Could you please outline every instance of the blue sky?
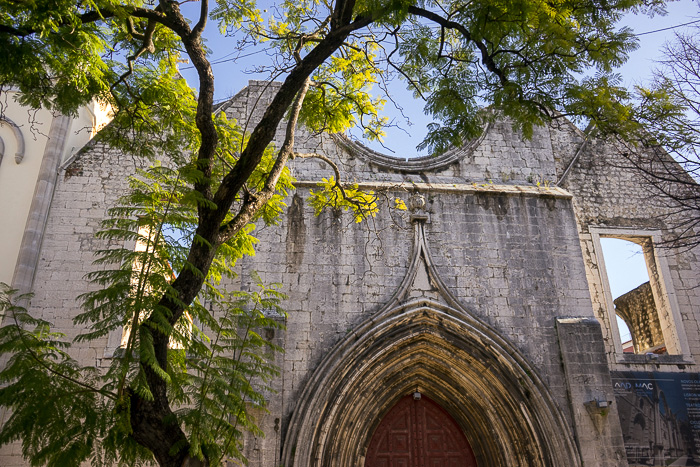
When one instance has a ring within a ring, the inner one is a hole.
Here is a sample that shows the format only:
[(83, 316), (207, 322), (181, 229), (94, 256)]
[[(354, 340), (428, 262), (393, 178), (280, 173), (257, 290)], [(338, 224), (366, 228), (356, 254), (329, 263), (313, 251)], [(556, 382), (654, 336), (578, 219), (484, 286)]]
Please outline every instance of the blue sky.
[[(612, 297), (614, 299), (639, 286), (649, 280), (646, 264), (640, 245), (624, 240), (611, 238), (601, 238), (601, 244)], [(632, 338), (625, 323), (618, 316), (617, 323), (622, 343)]]
[(618, 297), (637, 287), (643, 283), (649, 281), (645, 260), (640, 246), (629, 241), (611, 238), (601, 238), (601, 243), (605, 260), (605, 263), (613, 299)]
[[(628, 61), (619, 71), (625, 84), (631, 86), (642, 84), (651, 77), (654, 61), (661, 57), (660, 49), (665, 41), (672, 38), (675, 31), (683, 31), (685, 28), (665, 29), (700, 18), (697, 0), (682, 0), (668, 4), (666, 16), (627, 15), (622, 24), (630, 27), (639, 34), (640, 46), (630, 57)], [(247, 51), (243, 54), (237, 54), (232, 51), (230, 38), (224, 38), (217, 34), (210, 33), (207, 45), (213, 52), (210, 59), (217, 77), (215, 91), (217, 100), (222, 100), (232, 96), (246, 86), (249, 79), (267, 79), (268, 75), (252, 72), (255, 66), (271, 62), (264, 50)], [(383, 147), (376, 143), (369, 144), (373, 149), (398, 157), (413, 157), (418, 155), (415, 148), (425, 135), (427, 125), (432, 120), (423, 114), (423, 103), (413, 99), (412, 94), (405, 90), (404, 84), (398, 82), (391, 91), (411, 121), (411, 126), (401, 120), (399, 112), (388, 102), (386, 108), (386, 114), (391, 118), (397, 118), (402, 128), (388, 128)], [(196, 75), (191, 66), (183, 65), (180, 70), (191, 85), (197, 85)], [(194, 14), (200, 6), (196, 3), (183, 4), (183, 9), (192, 8)], [(258, 5), (264, 5), (265, 1), (260, 1)]]

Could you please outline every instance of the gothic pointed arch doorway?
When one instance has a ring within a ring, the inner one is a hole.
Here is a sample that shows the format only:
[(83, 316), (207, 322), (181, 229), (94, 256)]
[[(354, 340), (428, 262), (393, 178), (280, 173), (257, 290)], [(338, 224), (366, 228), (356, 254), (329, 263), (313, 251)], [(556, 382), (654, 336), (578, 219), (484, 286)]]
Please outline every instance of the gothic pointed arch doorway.
[(326, 355), (307, 381), (288, 422), (282, 454), (282, 464), (288, 467), (366, 467), (373, 435), (386, 415), (397, 402), (397, 395), (408, 394), (418, 388), (448, 412), (464, 433), (468, 434), (475, 457), (481, 466), (539, 467), (560, 466), (580, 467), (582, 463), (570, 425), (548, 387), (529, 360), (494, 328), (479, 319), (453, 297), (438, 275), (428, 252), (422, 221), (420, 217), (414, 223), (414, 241), (413, 256), (406, 276), (392, 299), (382, 308), (354, 328)]
[(364, 467), (451, 467), (455, 466), (466, 467), (477, 467), (476, 460), (470, 445), (458, 424), (439, 404), (419, 393), (402, 397), (382, 419), (371, 439)]

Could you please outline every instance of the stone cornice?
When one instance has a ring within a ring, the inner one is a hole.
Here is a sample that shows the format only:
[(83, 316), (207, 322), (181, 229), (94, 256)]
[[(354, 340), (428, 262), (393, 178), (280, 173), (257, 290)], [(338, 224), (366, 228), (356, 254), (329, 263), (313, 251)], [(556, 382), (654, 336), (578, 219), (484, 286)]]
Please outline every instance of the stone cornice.
[[(566, 199), (574, 198), (571, 193), (559, 187), (549, 186), (508, 185), (487, 183), (473, 183), (469, 184), (459, 183), (452, 184), (448, 183), (398, 182), (384, 181), (380, 182), (362, 182), (355, 184), (358, 189), (378, 191), (382, 190), (414, 192), (430, 192), (464, 194), (474, 194), (478, 193), (520, 196), (537, 196)], [(320, 181), (304, 180), (298, 180), (293, 184), (298, 188), (318, 188)]]

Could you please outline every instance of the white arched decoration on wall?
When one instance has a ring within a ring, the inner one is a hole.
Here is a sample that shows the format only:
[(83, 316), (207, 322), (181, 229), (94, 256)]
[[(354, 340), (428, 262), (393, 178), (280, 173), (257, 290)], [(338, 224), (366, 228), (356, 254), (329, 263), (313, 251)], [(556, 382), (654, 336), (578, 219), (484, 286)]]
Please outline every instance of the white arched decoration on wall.
[[(9, 127), (12, 131), (16, 141), (17, 149), (14, 159), (16, 164), (21, 163), (25, 155), (25, 145), (24, 138), (20, 129), (13, 121), (6, 117), (0, 117), (0, 126), (5, 125)], [(0, 136), (0, 164), (2, 163), (5, 153), (5, 143)]]
[(427, 395), (451, 414), (463, 430), (473, 448), (478, 465), (547, 466), (555, 465), (580, 466), (581, 462), (572, 432), (545, 385), (523, 355), (494, 330), (477, 319), (452, 296), (439, 278), (430, 258), (424, 234), (424, 218), (414, 216), (414, 235), (413, 258), (405, 279), (388, 304), (360, 325), (335, 346), (311, 376), (297, 403), (288, 426), (281, 461), (287, 467), (315, 466), (362, 467), (371, 436), (382, 418), (400, 398), (417, 390)]

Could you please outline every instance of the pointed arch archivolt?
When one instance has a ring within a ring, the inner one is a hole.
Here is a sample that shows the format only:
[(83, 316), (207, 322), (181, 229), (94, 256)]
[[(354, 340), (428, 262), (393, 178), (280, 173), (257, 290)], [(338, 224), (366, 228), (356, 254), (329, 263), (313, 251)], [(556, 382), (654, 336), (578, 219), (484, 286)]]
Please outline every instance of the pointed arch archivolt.
[(287, 431), (282, 457), (284, 466), (330, 466), (337, 467), (362, 466), (371, 436), (384, 415), (400, 398), (417, 390), (427, 395), (447, 410), (461, 426), (473, 449), (479, 465), (540, 466), (581, 466), (580, 457), (574, 444), (572, 432), (537, 373), (520, 353), (496, 332), (459, 305), (444, 287), (432, 265), (424, 236), (422, 222), (416, 222), (413, 260), (404, 282), (388, 305), (364, 322), (335, 346), (312, 375), (298, 401)]
[(570, 431), (543, 385), (515, 351), (456, 315), (458, 311), (429, 299), (413, 299), (389, 313), (379, 322), (368, 323), (372, 330), (364, 335), (355, 334), (345, 339), (314, 374), (299, 402), (291, 421), (285, 444), (284, 466), (362, 466), (369, 439), (384, 414), (403, 396), (418, 389), (443, 406), (459, 423), (473, 448), (479, 465), (543, 466), (558, 465), (577, 466), (579, 462)]

